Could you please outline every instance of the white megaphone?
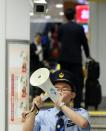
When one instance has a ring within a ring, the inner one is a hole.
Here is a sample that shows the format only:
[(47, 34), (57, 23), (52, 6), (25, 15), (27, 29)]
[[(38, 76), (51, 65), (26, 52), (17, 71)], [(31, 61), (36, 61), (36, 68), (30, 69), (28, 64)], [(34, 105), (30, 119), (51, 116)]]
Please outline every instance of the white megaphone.
[(53, 102), (57, 102), (56, 101), (58, 97), (58, 93), (57, 90), (51, 82), (49, 77), (50, 75), (50, 73), (48, 69), (46, 68), (41, 68), (37, 70), (31, 75), (30, 80), (30, 82), (32, 86), (40, 87), (45, 93), (46, 91), (46, 95), (44, 95), (44, 98), (42, 98), (43, 101), (49, 97), (50, 97)]

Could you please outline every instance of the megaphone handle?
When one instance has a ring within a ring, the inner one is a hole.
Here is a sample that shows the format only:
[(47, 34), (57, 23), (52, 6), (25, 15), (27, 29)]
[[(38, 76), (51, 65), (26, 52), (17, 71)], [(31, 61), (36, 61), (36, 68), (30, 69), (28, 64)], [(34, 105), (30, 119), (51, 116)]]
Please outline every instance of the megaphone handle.
[(49, 97), (49, 96), (47, 92), (45, 92), (45, 93), (40, 95), (43, 102), (44, 101)]
[[(39, 112), (39, 109), (36, 104), (33, 104), (33, 106), (30, 111), (25, 114), (25, 117), (30, 113), (34, 111), (36, 107)], [(47, 93), (39, 95), (41, 96), (42, 101), (44, 101), (49, 97)]]
[(30, 111), (25, 114), (25, 117), (29, 114), (35, 110), (36, 107), (37, 111), (39, 111), (39, 109), (36, 104), (33, 104), (33, 106)]

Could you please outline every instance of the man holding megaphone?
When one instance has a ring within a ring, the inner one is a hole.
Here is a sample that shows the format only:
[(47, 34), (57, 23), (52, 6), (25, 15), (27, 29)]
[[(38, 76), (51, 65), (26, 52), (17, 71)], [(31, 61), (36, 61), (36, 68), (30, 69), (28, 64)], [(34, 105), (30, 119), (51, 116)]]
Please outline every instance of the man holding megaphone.
[(75, 98), (76, 94), (76, 92), (74, 84), (74, 78), (72, 74), (70, 72), (62, 70), (61, 70), (54, 72), (51, 78), (51, 80), (56, 89), (58, 93), (58, 100), (57, 98), (55, 102), (54, 100), (54, 108), (52, 108), (44, 110), (40, 110), (41, 105), (42, 107), (43, 101), (41, 96), (37, 96), (33, 101), (33, 105), (32, 109), (33, 109), (31, 112), (24, 116), (25, 120), (23, 126), (23, 131), (90, 131), (90, 127), (89, 118), (88, 112), (85, 109), (81, 108), (75, 109), (70, 106), (70, 101), (71, 101)]

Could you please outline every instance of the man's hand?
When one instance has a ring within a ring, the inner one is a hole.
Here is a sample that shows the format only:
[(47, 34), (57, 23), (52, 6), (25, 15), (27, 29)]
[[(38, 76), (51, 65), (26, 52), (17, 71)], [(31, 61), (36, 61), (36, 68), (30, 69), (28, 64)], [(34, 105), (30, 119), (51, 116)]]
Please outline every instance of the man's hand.
[(65, 100), (64, 99), (66, 98), (66, 94), (65, 94), (61, 92), (59, 93), (59, 97), (55, 104), (57, 108), (59, 108), (60, 109), (62, 105), (65, 105)]
[(41, 108), (43, 106), (43, 102), (41, 96), (37, 96), (37, 97), (33, 99), (33, 104), (34, 104), (39, 108)]
[[(29, 111), (24, 112), (22, 113), (22, 117), (21, 121), (24, 122), (25, 122), (26, 119), (30, 114), (32, 112), (36, 109), (34, 108), (37, 108), (37, 110), (42, 107), (43, 103), (41, 96), (37, 96), (37, 97), (33, 99), (32, 106), (31, 110)], [(42, 95), (43, 95), (43, 94), (42, 93)], [(36, 106), (35, 107), (35, 105), (36, 105)]]

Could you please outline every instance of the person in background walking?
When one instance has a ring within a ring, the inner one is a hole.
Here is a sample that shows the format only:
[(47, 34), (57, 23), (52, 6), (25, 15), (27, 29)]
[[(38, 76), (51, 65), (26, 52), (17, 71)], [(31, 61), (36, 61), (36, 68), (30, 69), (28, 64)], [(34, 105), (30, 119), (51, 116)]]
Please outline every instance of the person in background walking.
[(76, 88), (77, 95), (74, 101), (74, 107), (78, 107), (77, 108), (81, 106), (82, 97), (83, 85), (83, 79), (82, 62), (82, 46), (85, 53), (87, 59), (88, 58), (90, 57), (89, 46), (88, 48), (88, 43), (83, 27), (75, 22), (74, 20), (75, 16), (75, 10), (71, 8), (68, 8), (65, 12), (65, 17), (67, 22), (66, 23), (61, 25), (58, 32), (58, 39), (60, 42), (61, 49), (60, 53), (59, 62), (61, 66), (61, 69), (65, 69), (71, 72), (75, 75), (76, 79), (75, 86), (76, 84), (77, 90)]

